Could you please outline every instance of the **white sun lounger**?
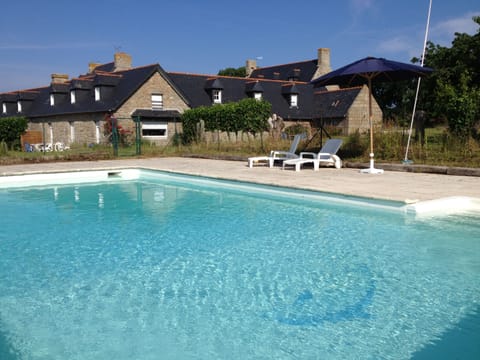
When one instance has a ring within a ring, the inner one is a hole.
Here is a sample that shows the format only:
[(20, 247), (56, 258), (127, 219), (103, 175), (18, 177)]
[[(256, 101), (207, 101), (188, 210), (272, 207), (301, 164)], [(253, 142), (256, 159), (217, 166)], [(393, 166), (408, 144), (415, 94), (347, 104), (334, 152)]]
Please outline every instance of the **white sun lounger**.
[(248, 158), (248, 164), (249, 168), (252, 168), (254, 164), (261, 163), (267, 163), (270, 168), (274, 166), (274, 161), (279, 160), (294, 159), (300, 157), (296, 153), (297, 148), (300, 141), (302, 139), (307, 135), (303, 134), (296, 134), (292, 142), (290, 149), (287, 151), (276, 150), (272, 150), (268, 156), (262, 156), (252, 157)]
[(286, 166), (294, 166), (296, 171), (300, 171), (303, 164), (313, 163), (314, 171), (318, 171), (320, 164), (330, 166), (335, 166), (335, 168), (341, 168), (342, 163), (340, 158), (336, 155), (342, 143), (342, 139), (329, 139), (322, 148), (319, 153), (305, 152), (301, 152), (299, 157), (294, 159), (288, 159), (283, 161), (282, 169), (285, 169)]

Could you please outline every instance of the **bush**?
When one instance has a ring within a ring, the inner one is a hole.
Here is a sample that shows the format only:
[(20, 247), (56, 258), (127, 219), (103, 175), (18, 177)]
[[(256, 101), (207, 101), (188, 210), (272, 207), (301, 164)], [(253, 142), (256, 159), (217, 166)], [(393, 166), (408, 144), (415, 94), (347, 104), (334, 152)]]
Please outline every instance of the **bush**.
[(295, 124), (284, 129), (284, 132), (289, 136), (293, 136), (297, 134), (303, 134), (301, 133), (309, 134), (309, 129), (304, 126), (300, 124)]
[(369, 147), (368, 139), (366, 136), (362, 136), (358, 130), (356, 132), (348, 136), (341, 148), (341, 153), (344, 158), (354, 158), (361, 157), (364, 153), (368, 151)]

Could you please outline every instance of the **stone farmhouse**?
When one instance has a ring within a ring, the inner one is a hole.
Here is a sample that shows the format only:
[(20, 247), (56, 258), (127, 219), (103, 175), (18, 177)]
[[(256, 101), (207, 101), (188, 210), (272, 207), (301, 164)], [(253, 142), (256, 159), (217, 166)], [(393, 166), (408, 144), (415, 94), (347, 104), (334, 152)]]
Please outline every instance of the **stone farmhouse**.
[[(69, 145), (76, 143), (83, 144), (97, 144), (105, 142), (104, 125), (108, 116), (114, 116), (125, 130), (135, 131), (135, 123), (140, 124), (142, 138), (159, 143), (167, 143), (176, 132), (181, 132), (180, 116), (186, 109), (237, 101), (249, 97), (258, 99), (262, 98), (271, 103), (273, 114), (282, 118), (287, 126), (300, 123), (315, 127), (329, 125), (338, 127), (345, 135), (357, 130), (367, 131), (369, 124), (366, 116), (368, 103), (368, 92), (366, 88), (341, 89), (335, 88), (314, 88), (310, 80), (330, 71), (330, 49), (318, 49), (318, 59), (313, 60), (261, 68), (257, 68), (255, 61), (247, 60), (247, 78), (171, 72), (167, 72), (158, 64), (137, 67), (133, 67), (131, 55), (121, 52), (115, 53), (113, 62), (104, 64), (90, 63), (87, 73), (73, 78), (63, 74), (53, 74), (49, 85), (39, 88), (0, 93), (0, 117), (25, 116), (29, 121), (29, 130), (44, 133), (44, 142), (53, 144), (59, 142)], [(375, 122), (381, 122), (382, 115), (380, 108), (374, 102)]]

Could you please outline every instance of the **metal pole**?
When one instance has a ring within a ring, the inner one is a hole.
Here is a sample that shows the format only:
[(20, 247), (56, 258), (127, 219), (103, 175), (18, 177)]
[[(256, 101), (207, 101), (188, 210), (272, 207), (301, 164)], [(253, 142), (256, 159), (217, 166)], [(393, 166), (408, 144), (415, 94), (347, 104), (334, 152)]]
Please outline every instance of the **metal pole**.
[[(414, 105), (413, 107), (411, 121), (409, 129), (407, 144), (404, 161), (404, 163), (412, 163), (408, 159), (408, 155), (409, 147), (411, 139), (413, 125), (416, 109), (420, 87), (421, 81), (420, 76), (418, 79), (416, 93), (414, 101)], [(432, 0), (429, 1), (429, 6), (427, 20), (423, 49), (421, 61), (421, 65), (423, 68), (425, 56), (427, 40), (428, 38), (428, 34), (432, 4)]]

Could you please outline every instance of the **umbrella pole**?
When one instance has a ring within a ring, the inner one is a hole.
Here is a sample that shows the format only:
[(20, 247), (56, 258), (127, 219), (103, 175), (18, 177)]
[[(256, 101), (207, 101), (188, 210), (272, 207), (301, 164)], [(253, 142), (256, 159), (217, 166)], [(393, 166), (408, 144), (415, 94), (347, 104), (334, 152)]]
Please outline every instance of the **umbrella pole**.
[(372, 76), (368, 76), (368, 80), (369, 102), (369, 107), (368, 105), (369, 113), (370, 136), (370, 166), (368, 169), (364, 169), (360, 170), (361, 173), (380, 174), (384, 172), (384, 170), (382, 169), (375, 169), (374, 164), (374, 159), (373, 136), (373, 122), (372, 99)]

